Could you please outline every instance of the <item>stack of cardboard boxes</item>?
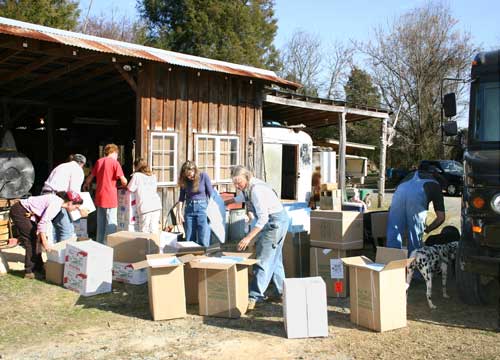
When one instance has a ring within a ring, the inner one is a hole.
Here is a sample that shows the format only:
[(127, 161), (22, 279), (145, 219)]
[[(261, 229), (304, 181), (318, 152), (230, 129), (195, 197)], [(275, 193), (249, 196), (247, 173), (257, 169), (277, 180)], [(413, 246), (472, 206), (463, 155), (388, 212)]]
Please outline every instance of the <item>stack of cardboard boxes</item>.
[(341, 211), (342, 205), (342, 191), (337, 188), (337, 183), (328, 183), (324, 184), (321, 184), (320, 193), (320, 202), (319, 207), (323, 210), (328, 210)]
[(113, 249), (109, 247), (91, 240), (69, 243), (66, 246), (63, 283), (65, 287), (77, 292), (83, 296), (90, 296), (111, 291), (112, 281)]
[(349, 295), (348, 280), (348, 274), (340, 258), (358, 255), (363, 248), (363, 214), (358, 212), (350, 211), (315, 210), (311, 212), (310, 225), (311, 225), (310, 240), (310, 276), (321, 276), (326, 284), (328, 297), (345, 297)]
[(135, 194), (131, 192), (126, 189), (118, 189), (118, 203), (117, 216), (118, 222), (117, 226), (118, 230), (129, 231), (139, 231), (138, 217), (137, 213), (136, 198)]

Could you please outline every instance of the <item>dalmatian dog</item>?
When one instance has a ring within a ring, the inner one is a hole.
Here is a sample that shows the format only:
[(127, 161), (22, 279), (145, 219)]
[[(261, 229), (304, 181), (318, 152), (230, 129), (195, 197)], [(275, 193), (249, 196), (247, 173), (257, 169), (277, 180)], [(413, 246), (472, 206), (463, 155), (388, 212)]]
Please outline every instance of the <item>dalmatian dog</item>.
[(409, 287), (415, 270), (419, 271), (423, 277), (426, 283), (426, 295), (428, 304), (431, 310), (437, 307), (431, 302), (432, 288), (432, 279), (433, 275), (442, 272), (442, 288), (444, 298), (449, 298), (446, 288), (448, 264), (455, 258), (458, 245), (458, 241), (456, 241), (441, 245), (425, 246), (412, 252), (410, 256), (416, 259), (408, 266), (407, 281), (407, 286)]

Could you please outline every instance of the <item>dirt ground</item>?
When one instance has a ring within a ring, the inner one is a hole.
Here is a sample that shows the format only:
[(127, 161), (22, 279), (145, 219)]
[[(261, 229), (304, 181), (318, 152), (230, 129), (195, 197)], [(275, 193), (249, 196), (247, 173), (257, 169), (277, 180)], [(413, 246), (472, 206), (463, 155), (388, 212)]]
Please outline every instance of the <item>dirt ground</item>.
[[(462, 304), (457, 297), (453, 276), (449, 282), (449, 299), (442, 299), (440, 279), (434, 281), (433, 300), (438, 309), (430, 311), (425, 300), (425, 283), (413, 282), (408, 296), (408, 327), (379, 334), (356, 326), (349, 321), (349, 299), (329, 299), (329, 338), (287, 340), (284, 329), (281, 304), (267, 303), (240, 319), (232, 320), (197, 316), (197, 306), (188, 307), (188, 316), (183, 319), (153, 322), (150, 317), (148, 304), (147, 285), (141, 286), (115, 284), (112, 293), (86, 298), (57, 286), (36, 280), (24, 280), (20, 271), (0, 277), (0, 359), (239, 359), (476, 359), (500, 359), (500, 333), (495, 331), (498, 319), (496, 305), (470, 306)], [(456, 223), (452, 216), (447, 222)], [(460, 200), (447, 198), (447, 202)]]

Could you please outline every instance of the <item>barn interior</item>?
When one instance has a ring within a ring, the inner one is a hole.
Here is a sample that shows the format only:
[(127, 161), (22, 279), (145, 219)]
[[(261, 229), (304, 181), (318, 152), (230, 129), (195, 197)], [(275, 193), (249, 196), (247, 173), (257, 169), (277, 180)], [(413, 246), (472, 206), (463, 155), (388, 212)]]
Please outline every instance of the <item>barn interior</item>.
[[(0, 123), (3, 131), (10, 130), (14, 137), (18, 151), (27, 156), (32, 162), (35, 168), (35, 183), (30, 193), (37, 194), (53, 166), (65, 161), (71, 153), (82, 153), (88, 156), (87, 171), (100, 154), (103, 145), (112, 142), (120, 146), (122, 150), (122, 161), (126, 166), (132, 162), (126, 158), (132, 155), (135, 133), (136, 99), (133, 87), (134, 76), (140, 69), (140, 65), (137, 61), (111, 55), (36, 39), (25, 39), (0, 33)], [(129, 174), (131, 169), (123, 169)]]

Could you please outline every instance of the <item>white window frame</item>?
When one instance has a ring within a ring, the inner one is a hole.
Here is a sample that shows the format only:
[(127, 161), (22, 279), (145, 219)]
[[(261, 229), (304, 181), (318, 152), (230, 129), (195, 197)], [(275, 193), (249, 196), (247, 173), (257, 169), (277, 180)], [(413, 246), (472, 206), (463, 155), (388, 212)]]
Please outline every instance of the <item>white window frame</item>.
[(220, 176), (220, 147), (220, 139), (229, 140), (236, 140), (237, 144), (236, 151), (236, 166), (240, 161), (240, 140), (239, 136), (218, 135), (206, 134), (196, 134), (195, 137), (195, 161), (198, 165), (199, 155), (199, 139), (215, 139), (215, 164), (214, 168), (215, 174), (215, 178), (210, 180), (215, 183), (231, 183), (232, 179), (230, 178), (221, 179)]
[[(175, 185), (177, 184), (177, 174), (178, 166), (177, 162), (178, 154), (178, 144), (177, 133), (171, 132), (151, 132), (150, 135), (149, 158), (149, 163), (152, 171), (153, 169), (153, 138), (156, 136), (161, 136), (163, 139), (167, 137), (171, 137), (174, 139), (173, 160), (174, 158), (173, 173), (173, 181), (166, 181), (160, 182), (158, 178), (158, 186), (162, 186)], [(163, 153), (166, 150), (162, 149)]]

